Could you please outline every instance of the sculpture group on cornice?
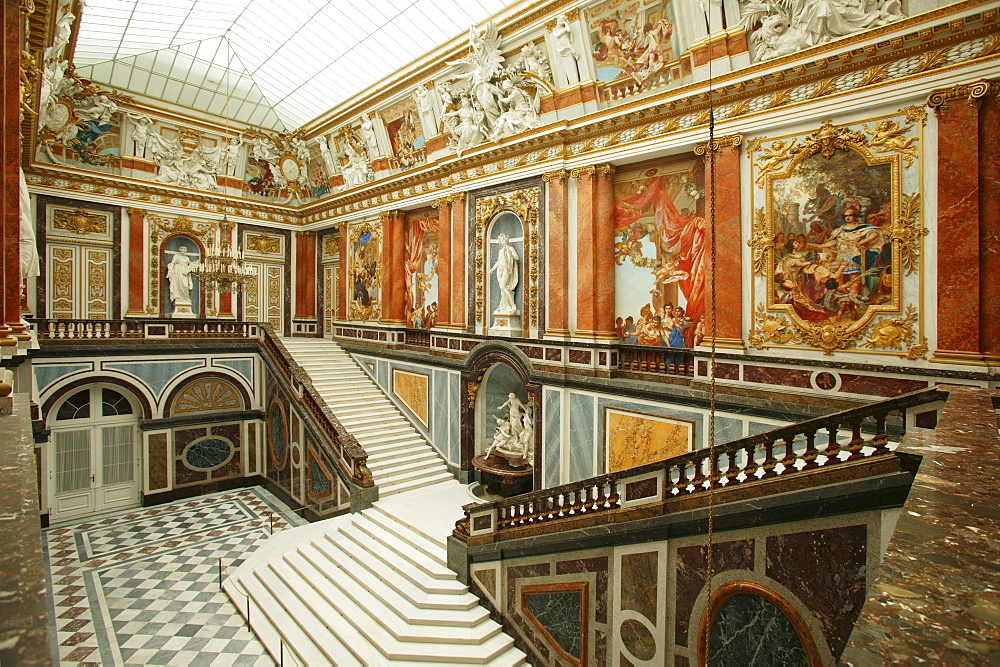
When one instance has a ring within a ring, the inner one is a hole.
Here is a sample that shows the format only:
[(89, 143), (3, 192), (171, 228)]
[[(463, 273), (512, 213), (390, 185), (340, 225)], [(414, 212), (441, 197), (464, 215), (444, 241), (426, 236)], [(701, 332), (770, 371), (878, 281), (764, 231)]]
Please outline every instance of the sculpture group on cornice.
[(904, 17), (900, 0), (740, 0), (742, 23), (749, 37), (755, 60), (760, 61), (795, 53), (803, 49), (867, 29), (887, 24)]

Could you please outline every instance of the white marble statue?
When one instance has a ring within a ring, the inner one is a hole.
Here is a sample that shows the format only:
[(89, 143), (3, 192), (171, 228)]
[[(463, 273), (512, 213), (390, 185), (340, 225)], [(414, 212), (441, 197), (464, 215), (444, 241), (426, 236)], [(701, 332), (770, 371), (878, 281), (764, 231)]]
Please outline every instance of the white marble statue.
[(498, 410), (508, 409), (504, 418), (495, 418), (497, 425), (493, 435), (492, 442), (485, 452), (485, 459), (495, 454), (507, 460), (512, 467), (520, 467), (533, 455), (534, 432), (533, 409), (532, 404), (523, 402), (511, 391), (506, 402), (499, 406)]
[(344, 166), (342, 171), (345, 181), (345, 187), (354, 187), (365, 184), (370, 180), (374, 180), (374, 175), (365, 156), (353, 147), (348, 147), (347, 151), (348, 163)]
[(261, 159), (276, 164), (280, 156), (277, 147), (273, 141), (265, 137), (256, 136), (250, 139), (249, 143), (251, 147), (251, 153), (254, 158)]
[(510, 245), (508, 235), (501, 233), (499, 239), (497, 259), (489, 271), (491, 273), (496, 272), (500, 298), (499, 304), (495, 312), (499, 314), (514, 314), (518, 311), (514, 298), (514, 292), (519, 280), (518, 270), (519, 260), (516, 249)]
[(229, 138), (221, 153), (219, 169), (229, 175), (237, 175), (237, 171), (240, 159), (240, 155), (242, 143), (242, 135)]
[(112, 118), (119, 110), (118, 105), (112, 100), (105, 95), (97, 94), (92, 94), (77, 102), (75, 108), (78, 119), (84, 121), (92, 120), (102, 124), (107, 124), (111, 122)]
[(560, 57), (559, 68), (561, 79), (558, 83), (563, 87), (574, 84), (579, 83), (582, 78), (578, 60), (580, 56), (574, 42), (572, 27), (566, 14), (560, 14), (556, 20), (556, 24), (551, 33), (555, 44), (556, 50)]
[(129, 112), (128, 115), (132, 122), (132, 130), (130, 136), (133, 143), (133, 155), (140, 157), (144, 157), (151, 127), (153, 123), (152, 119), (145, 115)]
[(70, 5), (67, 5), (62, 8), (62, 12), (55, 26), (55, 36), (53, 44), (45, 50), (44, 59), (48, 61), (59, 58), (62, 54), (70, 39), (72, 31), (72, 25), (76, 17), (70, 10)]
[(490, 21), (482, 31), (474, 27), (470, 28), (470, 54), (461, 60), (447, 63), (457, 68), (456, 80), (466, 82), (470, 96), (481, 106), (486, 117), (487, 127), (492, 128), (501, 111), (498, 102), (499, 88), (491, 81), (502, 72), (503, 57), (500, 51), (500, 37), (495, 23)]
[(905, 17), (899, 0), (741, 0), (742, 23), (749, 36), (755, 60), (760, 61), (785, 55), (866, 29), (884, 25)]
[(379, 156), (379, 144), (374, 124), (370, 115), (366, 113), (361, 115), (361, 135), (365, 142), (371, 155)]
[(20, 274), (21, 280), (39, 276), (40, 272), (39, 258), (36, 241), (35, 226), (33, 218), (30, 196), (23, 169), (19, 169), (19, 223), (20, 239), (19, 243), (20, 257)]
[(526, 72), (533, 72), (545, 81), (552, 81), (551, 69), (547, 58), (540, 48), (535, 43), (526, 43), (521, 50), (521, 65)]
[(191, 277), (192, 270), (198, 265), (198, 261), (191, 261), (192, 256), (197, 258), (197, 254), (189, 255), (187, 251), (187, 246), (178, 246), (178, 251), (167, 251), (167, 254), (173, 254), (171, 261), (167, 264), (166, 273), (169, 286), (169, 297), (171, 302), (175, 307), (182, 306), (190, 306), (192, 302), (190, 293), (193, 287), (193, 281)]
[(330, 141), (324, 137), (320, 137), (320, 149), (327, 177), (331, 177), (335, 174), (340, 172), (339, 166), (336, 160), (336, 150), (330, 146)]
[[(457, 110), (443, 114), (446, 124), (452, 135), (453, 146), (459, 156), (465, 151), (478, 145), (484, 140), (483, 123), (485, 116), (481, 107), (477, 108), (469, 96), (463, 96)], [(447, 123), (449, 119), (454, 119), (455, 123)]]
[(426, 139), (437, 134), (438, 125), (437, 114), (434, 97), (428, 89), (421, 85), (414, 88), (413, 97), (424, 134)]
[(494, 125), (490, 140), (495, 141), (519, 132), (537, 127), (541, 124), (538, 109), (537, 100), (533, 100), (523, 89), (518, 86), (512, 78), (502, 80), (501, 87), (501, 94), (498, 100), (503, 110)]

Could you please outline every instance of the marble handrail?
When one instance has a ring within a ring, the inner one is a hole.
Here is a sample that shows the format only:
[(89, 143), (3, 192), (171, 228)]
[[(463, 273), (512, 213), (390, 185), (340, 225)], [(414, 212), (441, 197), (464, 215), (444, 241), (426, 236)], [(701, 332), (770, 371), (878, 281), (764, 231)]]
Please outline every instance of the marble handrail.
[[(710, 489), (727, 489), (780, 477), (785, 478), (819, 468), (855, 460), (890, 455), (888, 446), (891, 435), (905, 435), (907, 410), (947, 399), (948, 391), (931, 388), (795, 424), (645, 465), (492, 502), (465, 506), (465, 517), (457, 523), (455, 536), (467, 542), (470, 536), (489, 536), (495, 539), (518, 536), (511, 530), (531, 525), (535, 532), (559, 532), (561, 520), (587, 515), (606, 514), (598, 523), (612, 523), (618, 510), (662, 502), (674, 498), (704, 493)], [(897, 429), (889, 427), (893, 415), (901, 415)], [(841, 442), (841, 433), (849, 433), (845, 442)]]

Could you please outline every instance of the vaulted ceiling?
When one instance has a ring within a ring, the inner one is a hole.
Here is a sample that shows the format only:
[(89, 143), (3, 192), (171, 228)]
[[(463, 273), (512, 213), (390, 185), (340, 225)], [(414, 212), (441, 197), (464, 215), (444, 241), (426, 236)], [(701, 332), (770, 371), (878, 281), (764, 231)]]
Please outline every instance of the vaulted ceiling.
[(79, 75), (113, 87), (229, 118), (233, 121), (280, 131), (291, 131), (442, 44), (518, 0), (235, 0), (86, 0), (73, 58)]

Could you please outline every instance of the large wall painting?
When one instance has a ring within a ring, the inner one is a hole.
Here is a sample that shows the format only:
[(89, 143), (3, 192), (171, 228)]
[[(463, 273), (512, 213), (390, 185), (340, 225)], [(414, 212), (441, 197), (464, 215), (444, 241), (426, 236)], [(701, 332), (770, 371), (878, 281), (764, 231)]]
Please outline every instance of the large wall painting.
[(598, 81), (607, 81), (630, 76), (640, 83), (644, 83), (659, 72), (667, 73), (669, 69), (664, 66), (676, 58), (672, 41), (674, 26), (670, 0), (636, 0), (630, 3), (619, 0), (610, 0), (586, 10), (587, 29), (589, 34)]
[(615, 235), (616, 330), (621, 341), (627, 344), (652, 346), (691, 347), (699, 342), (705, 299), (705, 224), (703, 209), (702, 173), (696, 161), (659, 167), (618, 172), (615, 184)]
[(428, 329), (437, 325), (438, 299), (438, 216), (428, 215), (409, 220), (407, 226), (407, 237), (405, 250), (406, 260), (404, 277), (406, 294), (406, 326), (412, 328), (423, 328)]
[(920, 148), (926, 113), (922, 108), (912, 107), (893, 114), (839, 127), (826, 120), (819, 129), (805, 136), (758, 137), (748, 143), (752, 165), (754, 220), (750, 244), (753, 248), (755, 313), (749, 341), (759, 349), (782, 344), (819, 348), (828, 354), (840, 349), (874, 350), (921, 359), (927, 350), (921, 319), (920, 263), (923, 237), (920, 190)]
[(351, 225), (349, 238), (351, 246), (350, 265), (351, 294), (350, 303), (350, 319), (363, 321), (381, 319), (381, 251), (382, 229), (380, 221), (375, 220)]
[(605, 438), (608, 472), (624, 470), (688, 453), (692, 451), (694, 439), (694, 424), (686, 420), (673, 419), (609, 408), (605, 408)]

